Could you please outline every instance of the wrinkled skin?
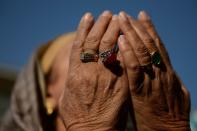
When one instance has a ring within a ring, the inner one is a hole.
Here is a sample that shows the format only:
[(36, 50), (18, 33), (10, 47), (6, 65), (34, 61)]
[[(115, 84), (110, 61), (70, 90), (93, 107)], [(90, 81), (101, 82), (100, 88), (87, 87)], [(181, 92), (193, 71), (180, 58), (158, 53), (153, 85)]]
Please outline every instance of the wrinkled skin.
[[(119, 32), (118, 20), (118, 16), (112, 16), (111, 12), (105, 11), (98, 19), (93, 25), (93, 18), (90, 13), (86, 13), (82, 19), (79, 25), (76, 38), (73, 43), (73, 46), (71, 52), (68, 72), (63, 94), (62, 94), (59, 105), (60, 113), (65, 125), (67, 131), (86, 131), (95, 130), (101, 131), (118, 130), (117, 125), (120, 111), (123, 105), (126, 101), (128, 97), (129, 92), (128, 83), (124, 70), (121, 75), (117, 75), (109, 69), (104, 66), (100, 59), (96, 62), (82, 63), (80, 59), (80, 53), (84, 51), (94, 51), (99, 50), (100, 52), (106, 50), (111, 49), (116, 42), (118, 38)], [(120, 63), (121, 68), (123, 69), (123, 65)]]
[[(160, 130), (165, 131), (190, 131), (189, 123), (190, 101), (189, 94), (187, 90), (181, 81), (176, 74), (172, 67), (166, 50), (154, 28), (149, 17), (144, 11), (140, 12), (138, 20), (136, 20), (130, 16), (129, 16), (124, 12), (120, 12), (119, 17), (120, 27), (124, 35), (119, 37), (119, 45), (120, 51), (127, 69), (127, 76), (129, 81), (130, 89), (134, 111), (137, 128), (138, 131), (156, 131)], [(141, 68), (152, 62), (151, 61), (150, 52), (157, 50), (161, 55), (162, 59), (162, 63), (159, 67), (152, 64), (152, 68), (151, 73), (145, 71), (148, 69)]]
[[(92, 16), (88, 13), (82, 18), (77, 31), (77, 36), (74, 42), (71, 52), (71, 56), (66, 55), (59, 58), (60, 62), (54, 70), (58, 75), (57, 82), (54, 87), (59, 86), (58, 93), (54, 93), (57, 101), (61, 93), (62, 95), (59, 104), (60, 115), (64, 121), (64, 124), (67, 131), (74, 130), (80, 131), (97, 130), (120, 130), (114, 126), (118, 123), (120, 110), (122, 106), (125, 102), (128, 96), (129, 89), (126, 87), (130, 87), (130, 93), (132, 97), (132, 101), (134, 110), (134, 117), (137, 131), (143, 131), (160, 130), (185, 131), (190, 130), (189, 125), (190, 100), (188, 91), (176, 74), (171, 64), (166, 50), (154, 28), (149, 16), (147, 16), (144, 12), (140, 12), (138, 20), (135, 20), (131, 17), (125, 14), (126, 20), (121, 12), (118, 17), (119, 23), (117, 21), (117, 16), (113, 16), (109, 12), (103, 16), (100, 16), (98, 20), (94, 24)], [(117, 76), (102, 64), (100, 60), (97, 62), (82, 63), (79, 58), (82, 51), (90, 51), (95, 50), (104, 51), (112, 48), (113, 44), (118, 42), (120, 50), (119, 58), (123, 72), (122, 76)], [(151, 60), (149, 52), (156, 50), (161, 54), (163, 64), (159, 67), (152, 65), (152, 73), (147, 73), (142, 66), (149, 64)], [(66, 63), (66, 67), (58, 68), (65, 59), (69, 57), (70, 61)], [(124, 35), (119, 36), (119, 26), (115, 26), (120, 25), (121, 30)], [(54, 89), (50, 90), (53, 94)]]

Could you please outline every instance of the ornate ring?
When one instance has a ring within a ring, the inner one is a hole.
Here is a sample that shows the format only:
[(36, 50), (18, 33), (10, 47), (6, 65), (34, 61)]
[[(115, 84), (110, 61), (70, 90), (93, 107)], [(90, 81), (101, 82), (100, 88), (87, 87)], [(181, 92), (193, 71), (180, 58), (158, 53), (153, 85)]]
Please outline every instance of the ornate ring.
[(162, 62), (161, 56), (159, 52), (157, 51), (150, 53), (152, 62), (154, 65), (159, 66)]
[(99, 57), (98, 58), (98, 54), (94, 53), (92, 53), (82, 52), (80, 56), (80, 60), (85, 63), (88, 62), (97, 62)]
[(113, 48), (109, 50), (102, 52), (101, 52), (99, 56), (102, 58), (102, 61), (104, 65), (111, 65), (117, 61), (116, 57), (117, 59), (118, 46), (116, 43)]

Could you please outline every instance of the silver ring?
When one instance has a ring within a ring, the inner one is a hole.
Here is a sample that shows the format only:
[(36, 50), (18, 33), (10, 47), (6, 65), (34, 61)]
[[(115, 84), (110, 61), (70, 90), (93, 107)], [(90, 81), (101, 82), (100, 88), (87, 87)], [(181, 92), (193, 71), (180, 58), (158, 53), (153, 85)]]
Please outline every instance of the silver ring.
[(110, 65), (117, 61), (116, 57), (117, 59), (117, 55), (118, 49), (119, 49), (117, 44), (116, 43), (112, 49), (111, 49), (100, 53), (99, 55), (102, 60), (102, 63), (105, 65)]

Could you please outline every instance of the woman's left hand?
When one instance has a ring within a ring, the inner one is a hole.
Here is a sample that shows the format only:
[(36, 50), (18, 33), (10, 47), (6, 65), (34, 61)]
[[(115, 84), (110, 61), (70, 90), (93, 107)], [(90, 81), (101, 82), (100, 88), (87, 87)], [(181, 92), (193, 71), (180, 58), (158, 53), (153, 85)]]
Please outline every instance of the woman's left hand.
[(155, 131), (162, 130), (169, 130), (186, 131), (190, 130), (189, 122), (190, 104), (190, 100), (189, 93), (173, 69), (169, 59), (168, 54), (161, 41), (152, 24), (149, 16), (144, 12), (139, 13), (139, 20), (135, 20), (135, 19), (129, 16), (124, 12), (119, 13), (119, 23), (122, 31), (124, 35), (120, 36), (118, 44), (119, 44), (120, 51), (127, 69), (127, 77), (128, 77), (134, 110), (135, 118), (137, 126), (137, 130), (142, 131), (146, 130), (150, 131), (155, 130)]

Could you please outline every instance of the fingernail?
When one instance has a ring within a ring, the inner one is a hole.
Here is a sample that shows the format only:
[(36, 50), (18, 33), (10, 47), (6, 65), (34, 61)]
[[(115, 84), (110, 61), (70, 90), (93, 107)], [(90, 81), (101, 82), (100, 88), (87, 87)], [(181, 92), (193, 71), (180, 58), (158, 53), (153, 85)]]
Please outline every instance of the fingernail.
[(119, 14), (120, 18), (124, 21), (127, 21), (127, 16), (125, 12), (121, 11)]
[(150, 20), (150, 16), (144, 11), (140, 11), (140, 12), (138, 16), (139, 19), (144, 20)]
[(103, 16), (108, 16), (112, 14), (110, 11), (107, 10), (103, 12), (102, 15)]
[(118, 15), (113, 15), (112, 20), (117, 20), (118, 19)]
[(118, 41), (119, 43), (124, 42), (125, 38), (125, 36), (124, 35), (120, 35)]
[(92, 14), (88, 12), (88, 13), (85, 14), (83, 18), (85, 20), (90, 20), (88, 19), (92, 18)]

